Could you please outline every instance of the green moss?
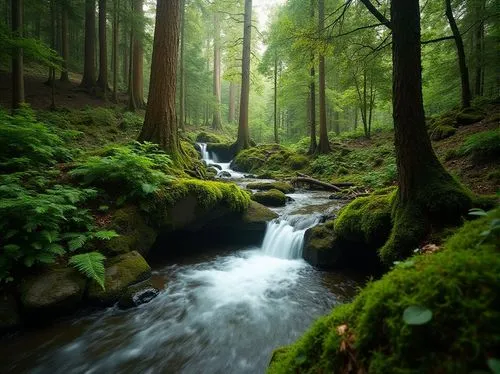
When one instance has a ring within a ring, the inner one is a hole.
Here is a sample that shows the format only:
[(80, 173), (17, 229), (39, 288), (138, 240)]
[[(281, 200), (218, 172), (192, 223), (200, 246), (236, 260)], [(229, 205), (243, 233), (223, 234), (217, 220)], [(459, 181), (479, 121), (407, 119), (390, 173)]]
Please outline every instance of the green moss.
[(500, 159), (500, 129), (487, 131), (474, 134), (468, 137), (458, 151), (461, 156), (471, 156), (472, 159), (477, 162), (492, 161)]
[[(487, 369), (487, 360), (500, 344), (500, 295), (497, 291), (500, 280), (500, 260), (494, 242), (482, 242), (481, 232), (489, 227), (489, 222), (500, 215), (498, 210), (488, 217), (468, 223), (448, 240), (442, 252), (415, 256), (407, 266), (398, 266), (379, 280), (368, 285), (352, 303), (335, 308), (330, 315), (319, 319), (296, 343), (275, 353), (268, 373), (311, 373), (346, 372), (349, 366), (372, 374), (393, 373), (466, 373)], [(407, 325), (402, 318), (403, 312), (410, 305), (422, 305), (433, 312), (432, 320), (426, 325), (420, 326)]]
[(383, 194), (375, 193), (367, 197), (362, 197), (358, 198), (342, 209), (338, 217), (335, 222), (335, 233), (341, 240), (351, 242), (363, 244), (373, 248), (378, 248), (384, 244), (388, 237), (391, 229), (391, 204), (394, 197), (394, 193)]
[(248, 189), (255, 190), (265, 190), (276, 189), (286, 194), (288, 193), (292, 193), (296, 190), (295, 189), (292, 185), (286, 182), (277, 181), (275, 182), (257, 182), (249, 183), (247, 186)]
[(242, 221), (246, 224), (265, 222), (271, 221), (273, 219), (278, 217), (278, 214), (277, 214), (268, 208), (254, 201), (251, 201), (248, 207), (245, 211), (242, 217)]
[(334, 221), (330, 221), (316, 226), (307, 231), (306, 237), (307, 235), (305, 246), (307, 246), (309, 250), (320, 251), (326, 251), (330, 250), (333, 246), (335, 240), (334, 229)]
[(449, 137), (455, 134), (457, 130), (456, 129), (455, 127), (447, 125), (439, 125), (434, 128), (430, 133), (431, 139), (435, 141), (438, 141)]
[(392, 221), (393, 227), (389, 239), (379, 251), (382, 261), (388, 265), (395, 261), (409, 256), (421, 243), (426, 237), (449, 226), (456, 226), (460, 224), (462, 218), (471, 207), (472, 200), (470, 192), (466, 191), (462, 186), (441, 168), (429, 168), (427, 176), (421, 176), (423, 182), (408, 201), (401, 203), (398, 193), (393, 201)]
[(286, 203), (286, 195), (282, 192), (276, 189), (271, 189), (267, 191), (259, 192), (252, 195), (252, 200), (256, 201), (261, 204), (268, 206), (273, 206), (275, 207), (280, 206), (284, 206)]
[(229, 141), (226, 137), (219, 134), (217, 135), (213, 133), (210, 133), (203, 131), (196, 136), (196, 142), (207, 143), (224, 143)]
[(475, 123), (480, 121), (484, 119), (485, 118), (485, 114), (481, 111), (473, 108), (467, 108), (462, 111), (456, 115), (456, 120), (458, 124), (463, 125), (467, 125)]
[(289, 157), (288, 162), (292, 170), (300, 170), (305, 168), (309, 163), (309, 158), (306, 156), (298, 154), (296, 154)]
[(219, 161), (224, 162), (228, 162), (232, 160), (235, 154), (235, 148), (233, 143), (208, 143), (207, 146), (207, 151), (210, 152), (214, 153)]
[(287, 168), (289, 163), (288, 160), (294, 153), (282, 146), (277, 144), (264, 144), (258, 146), (249, 148), (238, 153), (234, 159), (231, 165), (233, 169), (244, 172), (259, 172), (283, 170)]

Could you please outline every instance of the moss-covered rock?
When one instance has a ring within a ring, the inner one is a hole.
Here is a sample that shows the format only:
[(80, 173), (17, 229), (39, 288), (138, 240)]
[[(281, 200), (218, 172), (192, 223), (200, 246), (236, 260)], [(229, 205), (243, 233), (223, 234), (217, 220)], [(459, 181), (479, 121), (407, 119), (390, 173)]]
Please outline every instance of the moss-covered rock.
[(274, 181), (276, 182), (256, 182), (248, 183), (246, 187), (249, 189), (254, 190), (259, 190), (264, 191), (274, 189), (278, 190), (286, 194), (295, 192), (295, 188), (290, 184), (286, 182), (278, 181)]
[(91, 302), (106, 305), (110, 305), (119, 300), (129, 286), (133, 284), (138, 283), (147, 279), (151, 276), (151, 269), (143, 257), (138, 252), (134, 251), (111, 258), (106, 261), (105, 270), (105, 289), (103, 289), (95, 282), (90, 282), (88, 293), (88, 297)]
[(31, 316), (37, 316), (50, 317), (59, 315), (76, 309), (82, 301), (87, 282), (87, 279), (73, 268), (59, 267), (51, 267), (39, 274), (29, 276), (21, 281), (20, 292), (22, 306), (24, 311)]
[(297, 154), (289, 157), (288, 163), (289, 163), (291, 169), (294, 170), (299, 170), (303, 169), (308, 166), (308, 165), (310, 161), (308, 157), (304, 155)]
[(0, 291), (0, 333), (16, 328), (21, 322), (18, 304), (16, 299), (12, 293)]
[(446, 125), (440, 125), (435, 127), (431, 132), (430, 130), (430, 135), (432, 140), (437, 141), (450, 137), (456, 133), (456, 128), (452, 126)]
[(337, 263), (341, 256), (341, 249), (336, 238), (334, 230), (334, 221), (329, 221), (329, 222), (310, 228), (305, 232), (303, 251), (303, 258), (312, 265), (323, 268), (333, 268)]
[(219, 162), (229, 162), (234, 158), (235, 154), (235, 150), (234, 143), (207, 143), (207, 151), (213, 153), (216, 157)]
[(276, 189), (271, 189), (267, 191), (258, 192), (252, 195), (252, 200), (256, 201), (261, 204), (268, 206), (276, 207), (283, 206), (286, 204), (287, 199), (286, 195), (282, 192)]
[(196, 137), (196, 142), (205, 143), (219, 143), (223, 142), (223, 140), (219, 135), (215, 135), (215, 134), (202, 131)]
[(485, 114), (481, 111), (477, 109), (473, 108), (468, 108), (463, 110), (456, 115), (456, 120), (459, 125), (469, 125), (480, 121), (484, 119), (485, 118)]
[(275, 144), (264, 144), (249, 148), (238, 153), (231, 163), (231, 168), (235, 170), (243, 172), (270, 171), (281, 171), (292, 168), (290, 166), (292, 158), (296, 154), (281, 145)]
[(255, 201), (251, 201), (247, 209), (242, 216), (242, 221), (244, 224), (248, 224), (263, 223), (264, 225), (268, 222), (278, 217), (278, 214), (269, 209), (263, 205), (262, 205)]
[(135, 250), (142, 254), (146, 254), (154, 243), (157, 235), (155, 230), (147, 224), (138, 207), (134, 206), (129, 206), (119, 209), (112, 213), (110, 229), (114, 230), (120, 235), (107, 241), (100, 242), (105, 246), (104, 250), (107, 254), (114, 255), (129, 252)]
[(150, 279), (136, 284), (128, 286), (121, 297), (118, 302), (118, 306), (122, 309), (127, 309), (141, 305), (147, 303), (153, 299), (159, 294), (159, 290), (154, 287)]
[[(380, 280), (369, 284), (352, 303), (334, 308), (331, 314), (316, 321), (312, 327), (293, 345), (275, 351), (268, 373), (322, 373), (363, 372), (372, 374), (399, 373), (434, 373), (467, 374), (478, 370), (488, 372), (488, 359), (496, 357), (500, 340), (500, 294), (497, 289), (500, 282), (500, 258), (494, 237), (484, 241), (481, 233), (488, 229), (493, 218), (500, 218), (498, 210), (493, 215), (468, 223), (446, 242), (444, 250), (436, 253), (419, 255), (396, 267)], [(414, 305), (428, 308), (432, 313), (432, 319), (425, 325), (408, 325), (403, 318), (404, 309)]]

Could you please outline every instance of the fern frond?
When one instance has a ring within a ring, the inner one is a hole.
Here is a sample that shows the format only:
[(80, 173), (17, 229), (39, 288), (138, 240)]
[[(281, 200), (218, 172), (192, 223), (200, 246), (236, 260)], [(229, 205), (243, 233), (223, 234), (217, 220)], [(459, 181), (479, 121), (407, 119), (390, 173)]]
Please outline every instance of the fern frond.
[(105, 256), (98, 252), (90, 252), (88, 253), (75, 255), (70, 258), (69, 263), (70, 264), (83, 274), (89, 278), (94, 280), (105, 290), (105, 269), (104, 264)]

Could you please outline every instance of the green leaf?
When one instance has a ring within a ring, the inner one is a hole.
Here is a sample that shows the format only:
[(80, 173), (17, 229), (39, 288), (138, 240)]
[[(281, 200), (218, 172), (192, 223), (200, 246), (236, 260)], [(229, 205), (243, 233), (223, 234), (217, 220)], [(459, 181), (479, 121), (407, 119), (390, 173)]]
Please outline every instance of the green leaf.
[(496, 374), (500, 374), (500, 359), (495, 358), (491, 358), (487, 360), (487, 362), (488, 366), (493, 373)]
[(99, 231), (93, 234), (94, 237), (98, 239), (104, 240), (108, 240), (115, 237), (120, 236), (115, 231), (111, 230), (107, 231)]
[(14, 253), (18, 252), (20, 250), (20, 246), (18, 245), (12, 244), (8, 244), (4, 246), (3, 247), (5, 251), (5, 252), (13, 254)]
[(432, 311), (422, 306), (414, 305), (408, 307), (404, 310), (403, 317), (404, 322), (409, 325), (422, 325), (428, 323), (432, 318)]
[(470, 209), (468, 214), (470, 215), (481, 216), (486, 216), (487, 214), (484, 210), (477, 208), (472, 208), (474, 209)]
[(157, 186), (153, 185), (149, 183), (143, 183), (141, 186), (142, 189), (145, 194), (149, 194), (155, 192), (157, 190)]
[(35, 260), (36, 259), (32, 256), (28, 256), (24, 258), (24, 262), (25, 266), (30, 267), (34, 264)]
[(55, 256), (49, 253), (41, 253), (37, 255), (36, 260), (42, 263), (44, 263), (49, 264), (54, 262), (55, 260)]
[(85, 235), (80, 235), (76, 237), (68, 242), (69, 249), (70, 251), (74, 251), (78, 249), (82, 248), (87, 240), (87, 236)]
[(65, 251), (64, 247), (59, 244), (55, 243), (51, 243), (44, 249), (48, 252), (55, 255), (61, 255), (65, 254), (66, 251)]
[(42, 234), (42, 238), (43, 237), (50, 243), (51, 243), (57, 240), (58, 236), (58, 233), (55, 231), (44, 231), (40, 234)]
[(95, 281), (105, 290), (105, 269), (104, 264), (105, 256), (98, 252), (90, 252), (88, 253), (75, 255), (70, 258), (69, 263), (76, 268), (83, 274), (89, 278)]

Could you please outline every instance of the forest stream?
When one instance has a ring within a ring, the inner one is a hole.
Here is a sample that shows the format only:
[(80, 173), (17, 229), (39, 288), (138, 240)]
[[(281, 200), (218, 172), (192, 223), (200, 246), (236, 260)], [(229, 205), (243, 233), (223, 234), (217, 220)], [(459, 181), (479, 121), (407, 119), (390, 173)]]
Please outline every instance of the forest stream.
[[(351, 300), (359, 283), (354, 277), (343, 274), (319, 271), (308, 264), (301, 258), (304, 233), (306, 229), (318, 224), (327, 210), (337, 211), (340, 206), (328, 199), (328, 192), (300, 191), (287, 195), (291, 198), (285, 207), (274, 209), (280, 216), (269, 224), (261, 247), (227, 248), (214, 248), (209, 243), (203, 253), (162, 264), (153, 264), (155, 283), (164, 289), (152, 302), (124, 311), (114, 307), (53, 325), (42, 330), (26, 331), (3, 341), (0, 350), (0, 362), (3, 372), (18, 373), (216, 373), (261, 373), (265, 371), (274, 349), (293, 342), (308, 328), (314, 319), (330, 311), (333, 306)], [(205, 145), (201, 144), (203, 157), (208, 164), (218, 164), (223, 172), (228, 172), (236, 183), (244, 187), (251, 179), (230, 169), (228, 163), (218, 163), (206, 151)]]

